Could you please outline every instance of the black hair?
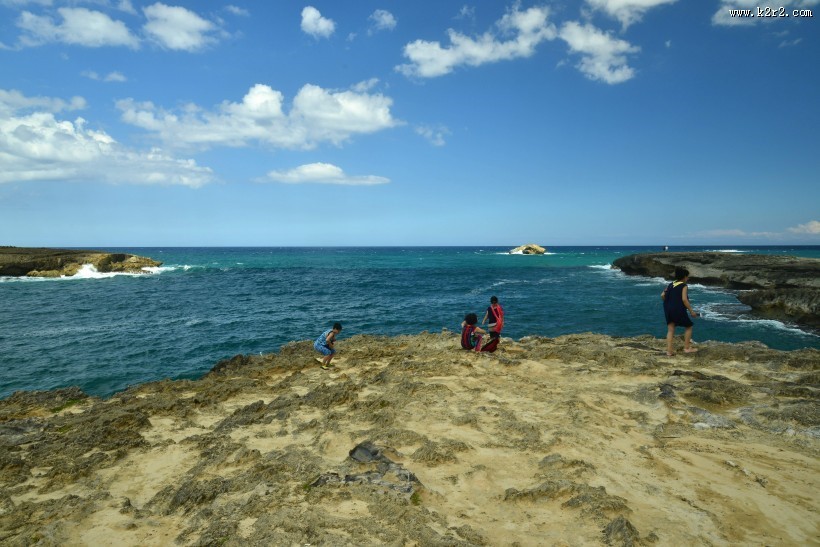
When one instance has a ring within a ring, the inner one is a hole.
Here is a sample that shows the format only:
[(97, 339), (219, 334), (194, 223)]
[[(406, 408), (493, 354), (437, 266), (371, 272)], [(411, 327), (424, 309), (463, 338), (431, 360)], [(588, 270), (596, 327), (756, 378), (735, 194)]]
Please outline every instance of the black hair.
[(342, 327), (341, 323), (337, 322), (335, 324), (334, 322), (333, 329), (339, 331), (343, 330), (342, 329)]
[(498, 298), (495, 296), (491, 296), (490, 300), (491, 304), (495, 304), (498, 303)]
[(469, 313), (465, 315), (464, 321), (469, 325), (474, 325), (478, 322), (477, 315), (474, 313)]
[(690, 272), (684, 267), (679, 266), (675, 268), (675, 274), (674, 272), (675, 280), (677, 281), (681, 280), (688, 276), (689, 276)]

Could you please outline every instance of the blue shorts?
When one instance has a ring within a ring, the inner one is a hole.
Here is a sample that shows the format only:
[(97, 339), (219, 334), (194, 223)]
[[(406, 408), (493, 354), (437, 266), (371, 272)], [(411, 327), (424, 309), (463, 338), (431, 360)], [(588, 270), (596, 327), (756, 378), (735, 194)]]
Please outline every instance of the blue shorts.
[(332, 355), (336, 353), (336, 350), (320, 344), (316, 343), (314, 345), (314, 349), (327, 356)]

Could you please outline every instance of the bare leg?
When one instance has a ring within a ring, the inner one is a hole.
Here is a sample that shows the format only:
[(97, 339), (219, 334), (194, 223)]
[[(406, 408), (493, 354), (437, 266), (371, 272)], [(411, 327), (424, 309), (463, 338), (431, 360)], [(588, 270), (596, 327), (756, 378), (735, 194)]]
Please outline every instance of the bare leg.
[(691, 348), (691, 340), (693, 328), (692, 326), (686, 328), (684, 336), (684, 352), (689, 353), (693, 353), (698, 350)]
[(668, 323), (668, 328), (666, 340), (667, 340), (667, 355), (670, 356), (674, 355), (674, 346), (673, 344), (674, 340), (675, 328), (675, 323)]

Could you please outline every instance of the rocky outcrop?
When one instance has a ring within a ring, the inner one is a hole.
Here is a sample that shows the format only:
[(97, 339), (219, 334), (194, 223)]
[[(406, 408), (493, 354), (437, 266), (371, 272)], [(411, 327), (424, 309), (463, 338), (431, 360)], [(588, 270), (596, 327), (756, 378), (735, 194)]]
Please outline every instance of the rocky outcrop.
[(675, 266), (683, 266), (690, 271), (690, 282), (741, 290), (738, 296), (740, 301), (752, 307), (755, 313), (767, 317), (785, 319), (814, 328), (820, 328), (820, 260), (800, 257), (753, 254), (737, 254), (713, 252), (666, 252), (629, 255), (615, 260), (612, 265), (627, 274), (673, 279)]
[(523, 254), (527, 255), (532, 254), (544, 254), (546, 251), (546, 249), (536, 244), (526, 244), (515, 248), (509, 251), (509, 254)]
[(327, 372), (316, 365), (311, 341), (288, 344), (275, 354), (238, 356), (221, 362), (200, 380), (161, 381), (132, 387), (103, 401), (75, 389), (16, 393), (0, 402), (0, 545), (54, 545), (451, 545), (807, 545), (817, 541), (817, 482), (820, 475), (819, 353), (815, 348), (783, 353), (757, 344), (701, 343), (698, 353), (666, 357), (664, 339), (579, 334), (553, 338), (506, 339), (492, 355), (460, 351), (455, 332), (394, 337), (356, 336), (339, 341), (337, 368)]
[(0, 247), (0, 276), (58, 277), (63, 276), (73, 276), (81, 269), (83, 265), (90, 264), (99, 272), (112, 272), (141, 273), (145, 267), (157, 267), (163, 263), (149, 258), (123, 253), (110, 253), (99, 251), (38, 248)]

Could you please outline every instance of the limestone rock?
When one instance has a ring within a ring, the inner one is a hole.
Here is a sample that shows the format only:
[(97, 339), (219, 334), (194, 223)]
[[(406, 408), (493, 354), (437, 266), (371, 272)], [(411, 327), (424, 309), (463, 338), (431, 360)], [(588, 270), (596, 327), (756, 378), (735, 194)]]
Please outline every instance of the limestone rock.
[(627, 274), (673, 279), (675, 266), (686, 267), (690, 273), (690, 282), (746, 291), (739, 294), (739, 300), (748, 305), (759, 315), (789, 320), (813, 328), (820, 328), (820, 259), (787, 256), (752, 254), (735, 254), (715, 252), (666, 252), (629, 255), (615, 260), (612, 265)]
[(145, 267), (156, 267), (163, 264), (150, 258), (122, 253), (109, 253), (101, 251), (36, 248), (0, 247), (0, 276), (58, 277), (63, 276), (72, 276), (79, 272), (83, 265), (90, 264), (99, 272), (105, 273), (110, 272), (143, 273)]
[(545, 248), (535, 244), (530, 243), (515, 248), (509, 251), (509, 254), (543, 254), (546, 252)]

